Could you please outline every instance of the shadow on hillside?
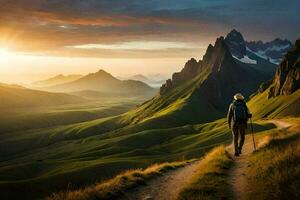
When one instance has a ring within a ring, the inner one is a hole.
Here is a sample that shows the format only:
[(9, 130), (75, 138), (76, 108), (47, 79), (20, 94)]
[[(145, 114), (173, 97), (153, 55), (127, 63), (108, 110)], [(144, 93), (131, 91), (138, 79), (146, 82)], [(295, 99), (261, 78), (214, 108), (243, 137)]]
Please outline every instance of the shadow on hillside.
[[(253, 123), (253, 130), (255, 133), (269, 130), (276, 128), (276, 126), (272, 123), (258, 124), (260, 123)], [(251, 125), (249, 121), (248, 126), (248, 133), (251, 133)]]

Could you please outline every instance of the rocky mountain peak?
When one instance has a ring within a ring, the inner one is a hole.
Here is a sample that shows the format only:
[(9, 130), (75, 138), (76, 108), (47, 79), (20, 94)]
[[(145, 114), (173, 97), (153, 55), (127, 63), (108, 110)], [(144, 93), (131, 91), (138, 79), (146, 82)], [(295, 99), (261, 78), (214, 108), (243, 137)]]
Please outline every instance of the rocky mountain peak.
[(177, 72), (172, 75), (172, 79), (167, 80), (165, 84), (164, 83), (160, 89), (160, 94), (163, 94), (169, 91), (175, 87), (183, 83), (184, 82), (193, 78), (197, 75), (200, 69), (201, 62), (197, 62), (197, 60), (193, 58), (192, 58), (186, 62), (183, 68), (180, 72)]
[(241, 33), (234, 29), (229, 33), (228, 33), (225, 39), (225, 41), (229, 48), (232, 55), (240, 59), (242, 58), (247, 54), (246, 49), (246, 44), (244, 39)]
[(211, 69), (212, 72), (216, 72), (221, 70), (221, 68), (225, 66), (223, 63), (228, 61), (228, 60), (232, 61), (233, 59), (228, 47), (225, 41), (224, 37), (218, 37), (216, 41), (214, 45), (214, 46), (211, 47), (209, 51), (208, 50), (205, 56), (204, 54), (203, 61), (203, 67)]
[(102, 69), (101, 68), (98, 72), (89, 74), (90, 76), (99, 77), (104, 78), (102, 77), (110, 78), (114, 78), (111, 74)]
[(179, 85), (196, 77), (202, 70), (206, 70), (208, 74), (209, 73), (212, 73), (220, 71), (222, 67), (227, 67), (228, 65), (222, 63), (227, 62), (228, 62), (228, 60), (232, 61), (233, 59), (226, 44), (224, 40), (224, 37), (218, 37), (215, 42), (214, 46), (210, 44), (207, 49), (205, 55), (204, 55), (202, 60), (198, 61), (196, 59), (192, 58), (188, 61), (185, 64), (182, 70), (173, 74), (172, 79), (167, 80), (165, 84), (164, 83), (160, 89), (160, 94), (162, 94), (166, 93)]

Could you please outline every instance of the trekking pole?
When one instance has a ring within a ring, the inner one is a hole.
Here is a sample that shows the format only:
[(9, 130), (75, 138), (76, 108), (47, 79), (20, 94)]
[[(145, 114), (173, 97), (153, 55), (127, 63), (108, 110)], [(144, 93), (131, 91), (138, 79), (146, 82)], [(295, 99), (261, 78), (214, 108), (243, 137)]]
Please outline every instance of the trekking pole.
[(254, 151), (256, 151), (256, 147), (254, 135), (253, 127), (252, 123), (252, 119), (250, 117), (250, 121), (252, 133), (252, 137), (254, 149)]

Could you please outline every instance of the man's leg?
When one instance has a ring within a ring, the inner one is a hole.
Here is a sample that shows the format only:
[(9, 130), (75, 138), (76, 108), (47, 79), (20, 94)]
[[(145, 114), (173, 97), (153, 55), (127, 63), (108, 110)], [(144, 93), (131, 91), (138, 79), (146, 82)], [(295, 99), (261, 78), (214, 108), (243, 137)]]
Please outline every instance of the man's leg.
[(239, 129), (240, 139), (238, 147), (239, 151), (239, 153), (240, 155), (244, 144), (245, 136), (245, 128), (246, 127), (243, 126), (239, 127)]
[(235, 155), (238, 155), (239, 154), (238, 141), (238, 134), (239, 136), (238, 126), (236, 125), (234, 125), (232, 130), (233, 138), (234, 151)]

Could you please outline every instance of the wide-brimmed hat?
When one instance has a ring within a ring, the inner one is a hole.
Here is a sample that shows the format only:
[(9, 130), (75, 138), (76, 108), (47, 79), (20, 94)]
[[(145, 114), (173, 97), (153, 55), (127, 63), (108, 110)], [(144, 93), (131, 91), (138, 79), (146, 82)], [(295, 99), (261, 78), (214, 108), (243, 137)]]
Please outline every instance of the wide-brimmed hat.
[(244, 100), (244, 96), (240, 93), (238, 93), (234, 95), (234, 99), (237, 100)]

